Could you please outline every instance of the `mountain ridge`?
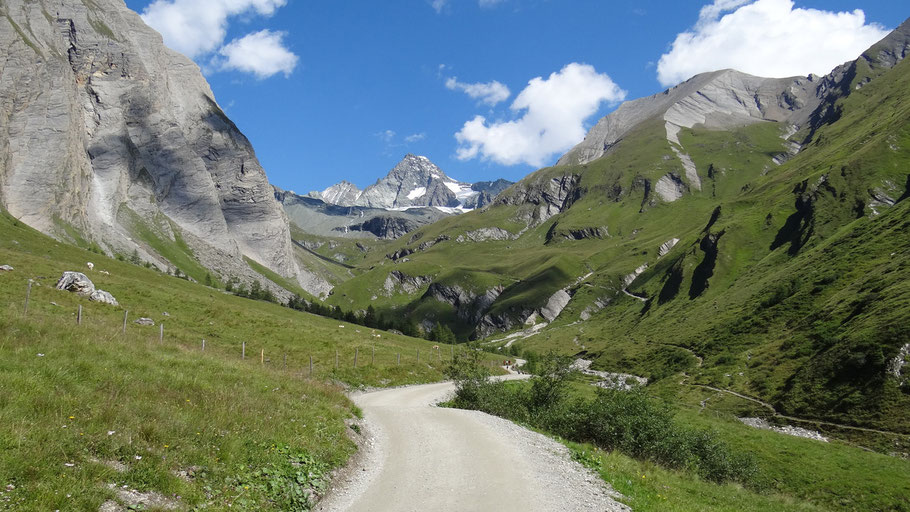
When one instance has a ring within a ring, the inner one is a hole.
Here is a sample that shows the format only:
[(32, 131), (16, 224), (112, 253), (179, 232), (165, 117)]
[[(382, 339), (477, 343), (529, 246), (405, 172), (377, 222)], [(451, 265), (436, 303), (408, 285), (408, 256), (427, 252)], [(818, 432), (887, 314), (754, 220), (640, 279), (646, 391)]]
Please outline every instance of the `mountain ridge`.
[(391, 210), (413, 207), (436, 207), (446, 209), (456, 209), (464, 211), (482, 207), (490, 203), (493, 198), (512, 183), (502, 179), (472, 184), (458, 181), (450, 177), (427, 157), (409, 153), (384, 176), (372, 184), (361, 191), (356, 185), (344, 180), (321, 191), (309, 192), (307, 196), (340, 206), (356, 206)]

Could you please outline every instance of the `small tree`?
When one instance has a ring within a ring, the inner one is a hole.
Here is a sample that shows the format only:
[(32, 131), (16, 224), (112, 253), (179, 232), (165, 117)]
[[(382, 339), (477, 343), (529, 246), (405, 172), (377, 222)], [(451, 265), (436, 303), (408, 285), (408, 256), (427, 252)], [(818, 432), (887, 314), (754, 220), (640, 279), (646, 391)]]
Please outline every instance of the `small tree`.
[(482, 352), (473, 349), (456, 352), (452, 361), (444, 372), (447, 377), (454, 381), (456, 388), (456, 403), (468, 405), (476, 405), (485, 387), (489, 385), (488, 379), (489, 373), (481, 364)]
[(569, 382), (575, 371), (572, 367), (573, 359), (568, 356), (561, 356), (551, 352), (539, 362), (537, 374), (531, 381), (531, 385), (528, 391), (527, 403), (530, 409), (535, 410), (552, 407), (561, 403), (566, 394)]
[(375, 309), (372, 304), (367, 308), (361, 323), (366, 327), (375, 328), (378, 326), (378, 320), (377, 315)]

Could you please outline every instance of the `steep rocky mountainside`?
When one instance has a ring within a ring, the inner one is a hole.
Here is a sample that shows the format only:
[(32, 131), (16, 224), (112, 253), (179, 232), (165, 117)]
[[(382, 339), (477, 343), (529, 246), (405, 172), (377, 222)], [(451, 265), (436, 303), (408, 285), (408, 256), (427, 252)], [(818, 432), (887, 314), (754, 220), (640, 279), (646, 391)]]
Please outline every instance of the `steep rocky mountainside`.
[[(910, 239), (906, 236), (910, 191), (910, 63), (910, 23), (905, 23), (880, 43), (823, 77), (764, 79), (728, 70), (700, 75), (663, 93), (625, 104), (599, 122), (586, 139), (555, 166), (537, 171), (500, 194), (489, 208), (439, 221), (419, 229), (364, 259), (362, 274), (336, 287), (328, 301), (348, 310), (372, 304), (380, 313), (409, 318), (426, 329), (438, 322), (448, 324), (460, 339), (495, 338), (543, 353), (551, 349), (583, 355), (601, 369), (658, 379), (686, 370), (691, 383), (727, 389), (767, 401), (788, 414), (907, 432), (910, 389), (904, 380), (910, 308)], [(408, 288), (383, 286), (388, 280), (412, 283)]]
[(426, 157), (408, 154), (387, 175), (362, 191), (350, 182), (343, 181), (320, 192), (315, 191), (302, 196), (275, 188), (275, 197), (283, 206), (290, 220), (305, 233), (322, 237), (393, 240), (446, 216), (459, 214), (490, 205), (498, 194), (513, 184), (503, 179), (472, 184), (460, 182), (449, 177)]
[(287, 220), (247, 139), (221, 110), (198, 67), (187, 58), (165, 47), (159, 34), (145, 25), (121, 0), (5, 0), (0, 8), (0, 164), (0, 204), (16, 218), (56, 237), (100, 248), (109, 253), (136, 254), (162, 268), (182, 267), (183, 272), (200, 279), (208, 268), (225, 278), (261, 279), (244, 261), (246, 257), (316, 294), (328, 292), (329, 283), (300, 268), (294, 256)]
[(324, 237), (334, 237), (368, 239), (395, 239), (422, 226), (432, 223), (448, 215), (436, 208), (428, 207), (418, 207), (396, 210), (349, 205), (345, 206), (328, 202), (311, 196), (301, 196), (275, 187), (275, 197), (283, 207), (291, 222), (307, 233)]
[(408, 154), (384, 177), (361, 191), (354, 185), (345, 180), (320, 192), (310, 192), (307, 196), (340, 206), (360, 206), (369, 208), (398, 209), (413, 207), (437, 207), (452, 213), (451, 209), (468, 210), (485, 207), (500, 192), (513, 183), (501, 179), (491, 182), (479, 182), (475, 184), (460, 182), (449, 177), (426, 157)]

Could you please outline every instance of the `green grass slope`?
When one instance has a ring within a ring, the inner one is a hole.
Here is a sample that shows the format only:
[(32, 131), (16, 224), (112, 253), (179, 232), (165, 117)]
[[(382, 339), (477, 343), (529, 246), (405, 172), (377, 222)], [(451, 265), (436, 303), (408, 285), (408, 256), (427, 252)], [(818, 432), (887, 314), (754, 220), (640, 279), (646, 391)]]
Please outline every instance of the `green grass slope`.
[[(657, 380), (687, 372), (689, 384), (712, 385), (764, 400), (786, 415), (908, 434), (910, 391), (885, 371), (910, 336), (905, 320), (910, 314), (908, 295), (908, 187), (910, 183), (910, 64), (906, 60), (888, 70), (859, 61), (852, 67), (840, 97), (832, 97), (826, 123), (817, 124), (801, 153), (779, 166), (772, 159), (785, 151), (784, 127), (768, 122), (725, 131), (683, 129), (679, 139), (699, 170), (701, 191), (685, 180), (682, 165), (667, 143), (662, 122), (645, 122), (630, 133), (607, 156), (585, 165), (541, 169), (502, 194), (496, 206), (441, 221), (386, 246), (386, 256), (406, 248), (415, 252), (397, 260), (374, 252), (364, 260), (363, 274), (341, 284), (329, 300), (348, 308), (375, 307), (420, 320), (448, 322), (460, 339), (478, 335), (476, 319), (429, 294), (430, 284), (409, 293), (378, 294), (392, 270), (480, 292), (501, 286), (502, 292), (484, 314), (516, 317), (542, 305), (561, 288), (573, 296), (559, 317), (540, 333), (516, 342), (519, 350), (587, 355), (601, 369), (635, 373)], [(529, 226), (542, 205), (514, 200), (536, 186), (544, 188), (570, 176), (575, 184), (561, 213)], [(681, 199), (670, 203), (654, 199), (654, 183), (669, 172), (680, 176), (688, 190)], [(510, 239), (475, 242), (459, 238), (482, 228), (498, 228), (511, 234)], [(644, 271), (625, 290), (621, 279), (644, 265)], [(662, 257), (657, 248), (674, 237), (680, 241)], [(891, 451), (907, 451), (905, 438), (898, 438)], [(420, 251), (419, 244), (429, 239), (438, 242)], [(872, 441), (882, 450), (889, 441)]]
[[(0, 478), (3, 488), (0, 510), (96, 510), (107, 500), (130, 502), (118, 495), (118, 489), (153, 491), (187, 509), (307, 510), (313, 501), (308, 496), (325, 488), (329, 471), (343, 463), (354, 450), (344, 423), (356, 413), (340, 386), (392, 385), (439, 380), (447, 359), (430, 343), (294, 311), (277, 305), (242, 298), (52, 240), (2, 213), (0, 217), (0, 262), (15, 269), (0, 273), (0, 425)], [(112, 293), (120, 302), (120, 307), (98, 304), (53, 287), (64, 270), (84, 271), (98, 287)], [(132, 323), (143, 316), (165, 326), (159, 342), (160, 326), (146, 327)], [(27, 314), (25, 304), (28, 280), (32, 281)], [(77, 325), (78, 306), (82, 306), (82, 323)], [(92, 272), (86, 268), (87, 260), (96, 264)], [(123, 333), (124, 311), (129, 320)], [(315, 367), (310, 377), (310, 357)]]

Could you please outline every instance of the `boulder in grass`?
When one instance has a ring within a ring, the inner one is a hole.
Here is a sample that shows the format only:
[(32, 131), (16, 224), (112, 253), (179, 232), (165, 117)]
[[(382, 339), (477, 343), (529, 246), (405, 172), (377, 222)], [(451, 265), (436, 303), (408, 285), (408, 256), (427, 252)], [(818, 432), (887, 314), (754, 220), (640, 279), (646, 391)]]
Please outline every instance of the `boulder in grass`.
[(57, 289), (69, 291), (85, 297), (90, 297), (95, 291), (95, 287), (91, 280), (83, 273), (70, 271), (65, 271), (56, 285)]
[(106, 291), (100, 290), (96, 290), (90, 295), (89, 300), (115, 306), (119, 305), (118, 301), (114, 298), (112, 294)]
[(146, 326), (154, 326), (155, 322), (151, 319), (149, 318), (143, 317), (134, 321), (134, 323), (139, 325)]
[(0, 271), (13, 271), (14, 269), (12, 266), (8, 265), (0, 265)]

